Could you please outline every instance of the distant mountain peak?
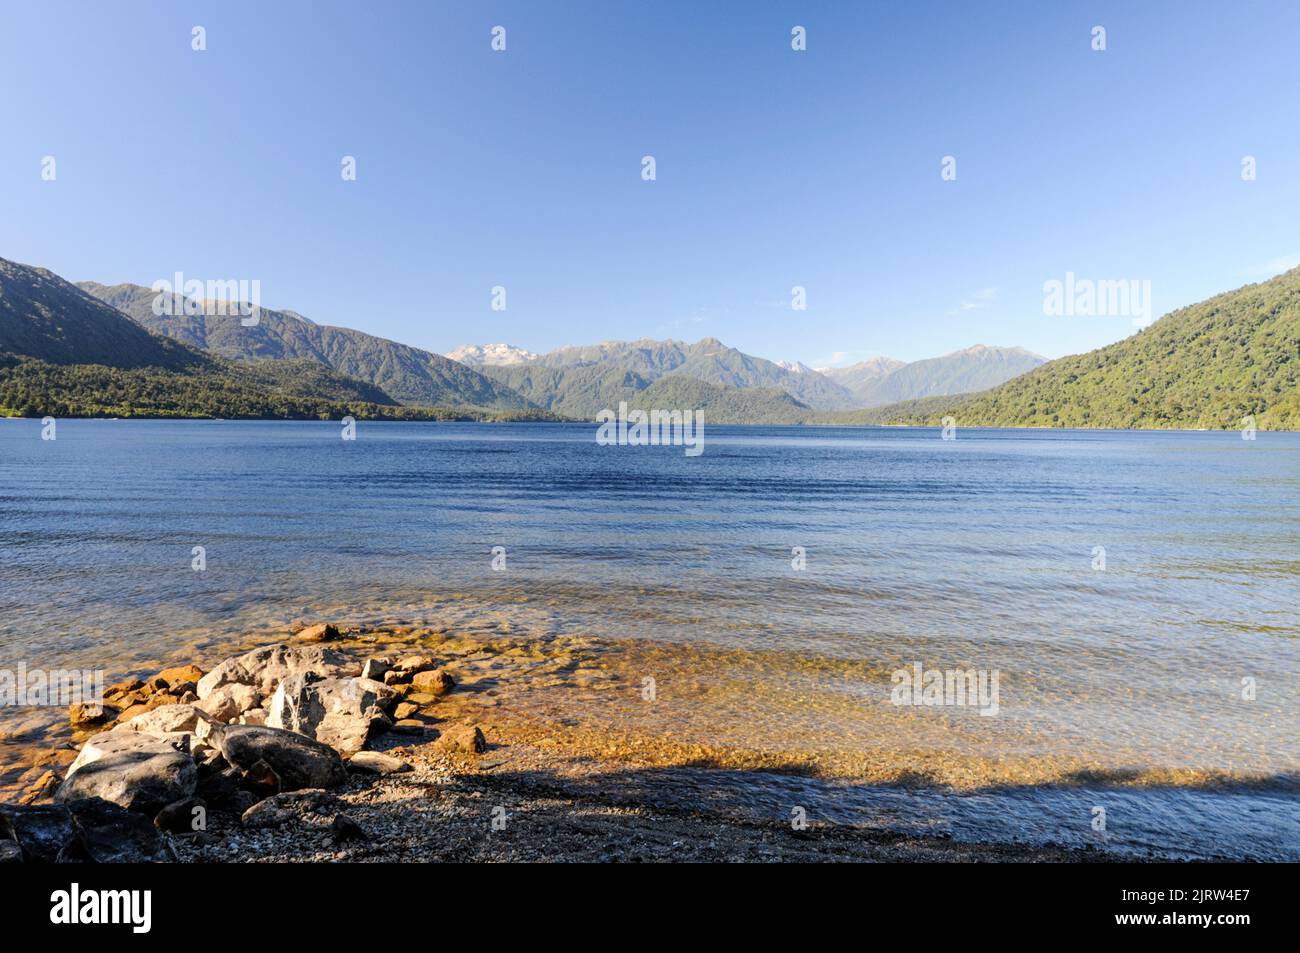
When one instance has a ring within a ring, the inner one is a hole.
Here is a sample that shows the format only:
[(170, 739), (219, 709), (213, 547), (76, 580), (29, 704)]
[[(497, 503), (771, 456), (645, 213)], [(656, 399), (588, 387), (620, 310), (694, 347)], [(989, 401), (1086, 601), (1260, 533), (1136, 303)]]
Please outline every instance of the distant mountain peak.
[(520, 347), (504, 343), (477, 345), (465, 345), (445, 354), (448, 358), (469, 366), (487, 365), (506, 366), (531, 362), (539, 356)]

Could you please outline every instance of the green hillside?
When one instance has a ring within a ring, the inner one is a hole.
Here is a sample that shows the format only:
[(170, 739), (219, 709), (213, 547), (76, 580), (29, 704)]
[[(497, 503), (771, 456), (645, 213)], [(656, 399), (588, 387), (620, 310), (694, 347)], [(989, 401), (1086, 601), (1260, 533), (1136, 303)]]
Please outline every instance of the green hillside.
[(523, 398), (477, 371), (436, 354), (348, 328), (318, 325), (291, 311), (261, 308), (257, 326), (245, 327), (238, 316), (186, 315), (182, 298), (176, 297), (172, 314), (154, 315), (153, 303), (157, 295), (151, 289), (132, 284), (104, 285), (94, 282), (81, 282), (79, 287), (117, 309), (145, 329), (220, 356), (241, 362), (304, 359), (315, 361), (345, 376), (374, 385), (398, 403), (426, 406), (474, 407), (501, 410), (527, 410), (530, 405)]
[(872, 422), (933, 424), (949, 413), (965, 426), (1227, 429), (1241, 428), (1243, 417), (1253, 415), (1259, 429), (1300, 430), (1300, 267), (1266, 282), (1249, 285), (1173, 312), (1126, 339), (1089, 353), (1059, 359), (998, 387), (963, 397), (882, 408)]

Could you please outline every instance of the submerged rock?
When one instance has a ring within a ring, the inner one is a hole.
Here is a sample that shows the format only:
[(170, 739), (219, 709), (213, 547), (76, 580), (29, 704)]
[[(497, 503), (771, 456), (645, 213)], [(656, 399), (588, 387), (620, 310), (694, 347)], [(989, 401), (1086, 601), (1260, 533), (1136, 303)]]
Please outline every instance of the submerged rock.
[(435, 670), (417, 673), (412, 679), (411, 685), (415, 691), (439, 697), (449, 693), (456, 687), (456, 681), (443, 667)]
[(307, 627), (297, 632), (295, 638), (300, 641), (307, 642), (316, 642), (333, 641), (341, 638), (339, 630), (334, 624), (319, 623)]
[(470, 724), (460, 724), (445, 729), (435, 743), (436, 747), (444, 751), (457, 753), (476, 754), (485, 751), (487, 746), (485, 736), (478, 726)]
[(126, 809), (154, 813), (163, 806), (194, 794), (197, 782), (196, 766), (188, 753), (179, 750), (170, 742), (147, 734), (125, 731), (100, 733), (89, 739), (68, 769), (66, 777), (56, 794), (56, 800), (63, 803), (88, 798), (101, 798)]

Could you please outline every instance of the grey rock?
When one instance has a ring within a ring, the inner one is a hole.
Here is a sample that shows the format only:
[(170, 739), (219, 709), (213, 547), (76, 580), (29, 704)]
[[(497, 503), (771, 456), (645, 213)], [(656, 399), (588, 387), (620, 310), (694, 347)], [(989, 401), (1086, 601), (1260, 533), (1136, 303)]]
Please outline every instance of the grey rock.
[(191, 756), (168, 741), (147, 734), (128, 732), (102, 732), (87, 741), (78, 756), (69, 767), (64, 781), (55, 795), (56, 802), (64, 803), (87, 798), (101, 798), (126, 809), (154, 814), (164, 805), (193, 795), (197, 784), (197, 769)]
[(361, 773), (383, 775), (412, 771), (410, 764), (396, 757), (378, 752), (362, 751), (355, 754), (348, 762), (349, 770)]
[(142, 732), (152, 734), (163, 734), (179, 732), (192, 732), (196, 727), (199, 716), (191, 704), (167, 704), (151, 710), (113, 727), (112, 732)]
[(257, 688), (236, 682), (217, 687), (196, 703), (197, 707), (217, 721), (227, 723), (235, 721), (247, 712), (258, 709), (263, 700), (263, 695)]
[(346, 757), (358, 752), (375, 732), (391, 725), (383, 710), (395, 706), (400, 697), (398, 692), (379, 681), (360, 678), (318, 678), (311, 674), (292, 676), (283, 680), (273, 696), (266, 726), (294, 731), (330, 745)]
[(26, 862), (55, 863), (64, 847), (75, 837), (71, 818), (66, 808), (60, 805), (43, 805), (23, 806), (0, 804), (0, 842), (17, 843), (23, 858)]
[(62, 859), (69, 860), (75, 856), (98, 863), (176, 862), (178, 858), (169, 840), (154, 827), (149, 818), (99, 798), (70, 801), (67, 806), (75, 831), (75, 841), (64, 853)]
[(339, 651), (317, 646), (291, 646), (280, 644), (256, 649), (237, 657), (225, 660), (200, 679), (197, 691), (201, 700), (220, 687), (229, 684), (244, 684), (256, 689), (264, 696), (270, 696), (283, 678), (310, 672), (323, 676), (339, 677), (358, 674), (359, 667)]
[(282, 793), (266, 799), (255, 805), (243, 814), (241, 820), (244, 826), (250, 828), (260, 828), (273, 827), (296, 822), (308, 815), (333, 815), (344, 806), (339, 799), (321, 790), (304, 790), (291, 793)]
[(211, 725), (208, 743), (219, 750), (229, 765), (248, 771), (259, 761), (264, 761), (279, 775), (284, 790), (293, 791), (305, 788), (330, 788), (347, 780), (347, 773), (339, 754), (327, 745), (292, 731), (268, 727), (232, 725)]

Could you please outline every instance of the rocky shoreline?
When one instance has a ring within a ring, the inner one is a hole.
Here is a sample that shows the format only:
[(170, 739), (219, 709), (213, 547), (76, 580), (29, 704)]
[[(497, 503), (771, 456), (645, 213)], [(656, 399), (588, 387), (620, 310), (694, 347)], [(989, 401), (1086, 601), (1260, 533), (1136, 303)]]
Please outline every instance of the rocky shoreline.
[(0, 862), (101, 861), (265, 862), (436, 861), (993, 860), (1103, 860), (1104, 852), (1018, 845), (955, 843), (943, 835), (918, 836), (812, 824), (803, 829), (714, 809), (672, 794), (673, 779), (661, 777), (656, 794), (653, 771), (632, 772), (613, 754), (565, 744), (552, 733), (496, 716), (510, 684), (549, 685), (566, 678), (588, 686), (611, 676), (573, 640), (481, 642), (428, 631), (352, 629), (317, 623), (286, 640), (225, 659), (206, 671), (191, 663), (107, 687), (103, 707), (73, 706), (69, 713), (76, 744), (51, 749), (34, 760), (18, 803), (0, 805)]

